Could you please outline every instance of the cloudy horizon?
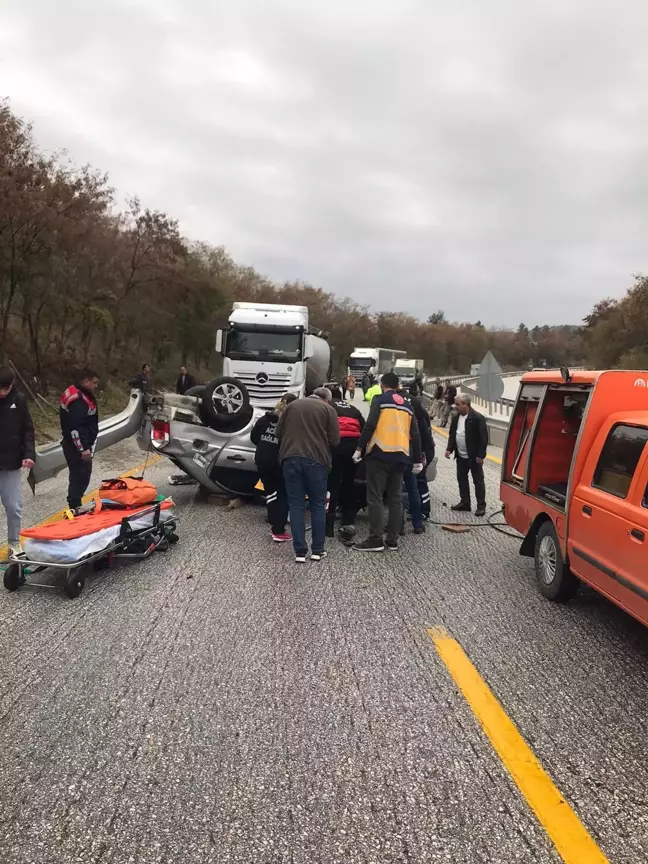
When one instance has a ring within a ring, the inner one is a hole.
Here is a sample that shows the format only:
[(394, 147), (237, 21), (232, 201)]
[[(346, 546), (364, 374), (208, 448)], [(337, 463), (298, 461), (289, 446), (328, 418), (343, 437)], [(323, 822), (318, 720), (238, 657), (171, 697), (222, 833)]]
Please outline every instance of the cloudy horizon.
[(0, 10), (0, 92), (15, 113), (32, 123), (38, 145), (48, 150), (66, 149), (73, 161), (107, 171), (121, 203), (130, 194), (178, 219), (185, 237), (225, 246), (233, 257), (277, 281), (300, 279), (378, 310), (406, 312), (422, 318), (441, 308), (448, 318), (504, 326), (579, 323), (600, 298), (623, 295), (636, 272), (647, 272), (648, 184), (648, 62), (632, 40), (648, 22), (648, 6), (628, 0), (621, 15), (609, 0), (594, 9), (584, 0), (552, 0), (540, 6), (504, 0), (424, 3), (417, 0), (331, 1), (325, 6), (288, 0), (222, 0), (217, 9), (205, 0), (96, 0), (92, 5), (75, 0), (21, 2), (6, 0)]

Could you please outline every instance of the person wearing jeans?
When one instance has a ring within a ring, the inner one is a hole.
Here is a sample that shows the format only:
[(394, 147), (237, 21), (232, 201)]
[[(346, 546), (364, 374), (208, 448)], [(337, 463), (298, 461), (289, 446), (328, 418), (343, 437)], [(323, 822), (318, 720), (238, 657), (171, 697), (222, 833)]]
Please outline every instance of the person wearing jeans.
[(488, 430), (484, 416), (472, 409), (470, 396), (460, 394), (455, 401), (456, 412), (450, 427), (446, 459), (455, 454), (460, 501), (450, 509), (456, 512), (471, 512), (471, 498), (469, 480), (469, 474), (472, 475), (477, 503), (476, 516), (483, 517), (486, 511), (485, 486), (483, 466), (488, 444)]
[(35, 463), (34, 429), (26, 398), (14, 387), (14, 373), (10, 367), (0, 368), (0, 501), (6, 513), (8, 543), (10, 556), (18, 552), (22, 510), (21, 468), (32, 469)]
[(312, 547), (311, 560), (319, 560), (325, 556), (326, 503), (328, 476), (328, 468), (311, 458), (295, 456), (287, 458), (282, 464), (291, 522), (291, 528), (296, 561), (303, 564), (308, 552), (305, 526), (306, 504), (306, 495), (308, 498), (311, 516), (312, 536)]
[(297, 563), (305, 563), (308, 551), (305, 534), (305, 500), (308, 495), (311, 512), (312, 535), (311, 560), (318, 561), (325, 557), (326, 501), (328, 475), (332, 465), (332, 449), (340, 444), (340, 432), (337, 414), (331, 404), (331, 390), (322, 387), (317, 389), (312, 396), (297, 400), (288, 405), (282, 413), (276, 428), (276, 434), (279, 441), (279, 454), (287, 493), (295, 558)]

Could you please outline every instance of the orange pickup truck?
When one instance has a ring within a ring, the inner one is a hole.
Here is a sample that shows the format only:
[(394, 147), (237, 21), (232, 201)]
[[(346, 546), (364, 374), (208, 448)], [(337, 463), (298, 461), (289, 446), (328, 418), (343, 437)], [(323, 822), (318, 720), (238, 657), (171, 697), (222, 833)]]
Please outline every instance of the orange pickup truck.
[(523, 376), (510, 424), (503, 459), (500, 491), (506, 522), (524, 536), (519, 554), (534, 558), (538, 586), (543, 595), (558, 602), (571, 598), (582, 580), (648, 626), (648, 414), (648, 372), (624, 371), (579, 371), (571, 373), (565, 367), (559, 371), (531, 372)]

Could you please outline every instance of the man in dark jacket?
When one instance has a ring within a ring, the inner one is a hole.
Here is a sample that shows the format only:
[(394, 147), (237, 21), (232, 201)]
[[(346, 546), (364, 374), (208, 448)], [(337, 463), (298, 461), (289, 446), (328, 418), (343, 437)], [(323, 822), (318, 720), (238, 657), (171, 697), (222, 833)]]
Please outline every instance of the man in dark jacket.
[(477, 502), (476, 516), (484, 516), (486, 511), (483, 463), (486, 457), (488, 442), (488, 430), (484, 416), (471, 408), (471, 398), (466, 395), (459, 395), (455, 401), (456, 413), (451, 422), (446, 458), (455, 455), (460, 496), (460, 502), (450, 509), (458, 512), (471, 510), (471, 499), (468, 475), (472, 474)]
[(145, 394), (150, 394), (152, 391), (152, 384), (150, 376), (150, 365), (145, 363), (142, 366), (140, 371), (131, 382), (131, 386), (142, 391)]
[(365, 422), (364, 417), (358, 409), (342, 399), (342, 394), (339, 388), (331, 387), (332, 404), (337, 414), (340, 433), (340, 442), (332, 454), (332, 466), (328, 481), (328, 488), (330, 495), (326, 526), (327, 537), (333, 537), (336, 514), (339, 505), (341, 511), (341, 522), (340, 535), (344, 540), (351, 541), (355, 532), (354, 524), (356, 512), (354, 486), (356, 467), (353, 456)]
[(195, 386), (194, 377), (188, 373), (187, 367), (183, 365), (180, 368), (180, 374), (177, 380), (176, 387), (176, 393), (183, 396), (189, 389)]
[(94, 451), (98, 434), (98, 412), (95, 394), (99, 381), (99, 375), (89, 370), (85, 370), (78, 375), (78, 383), (67, 388), (61, 396), (59, 413), (62, 435), (62, 447), (69, 469), (68, 504), (72, 510), (80, 507), (90, 481)]
[(312, 538), (311, 561), (319, 561), (325, 557), (326, 511), (327, 482), (332, 463), (331, 451), (339, 445), (340, 437), (337, 415), (331, 404), (331, 393), (326, 387), (316, 388), (312, 396), (297, 400), (286, 407), (278, 422), (276, 433), (280, 443), (279, 453), (288, 499), (294, 550), (296, 563), (306, 562), (307, 550), (305, 534), (305, 501), (308, 496), (311, 515)]
[(33, 468), (35, 461), (34, 429), (26, 398), (14, 387), (14, 373), (10, 367), (0, 368), (0, 500), (5, 510), (7, 519), (7, 533), (10, 556), (18, 551), (21, 522), (22, 501), (21, 484), (21, 468), (29, 469)]
[(409, 389), (409, 400), (412, 405), (416, 419), (421, 439), (421, 447), (424, 458), (424, 469), (415, 477), (421, 501), (422, 516), (424, 520), (429, 519), (431, 510), (430, 503), (430, 495), (427, 476), (427, 469), (435, 457), (435, 446), (432, 434), (430, 417), (421, 400), (421, 388), (413, 383)]
[[(412, 406), (397, 390), (399, 386), (398, 376), (393, 373), (386, 373), (381, 380), (382, 395), (374, 397), (368, 417), (354, 455), (354, 461), (359, 461), (366, 450), (367, 501), (371, 535), (365, 541), (354, 546), (357, 551), (375, 552), (383, 551), (386, 545), (388, 549), (397, 550), (402, 521), (402, 488), (404, 472), (408, 465), (413, 462), (413, 473), (418, 474), (423, 469), (420, 437)], [(386, 531), (384, 523), (384, 501), (386, 495), (389, 516)]]
[(268, 521), (271, 527), (271, 537), (276, 542), (285, 542), (290, 540), (291, 536), (286, 530), (288, 515), (288, 504), (284, 480), (279, 458), (279, 441), (276, 430), (280, 417), (287, 405), (297, 398), (295, 394), (287, 393), (273, 412), (269, 411), (257, 420), (251, 432), (251, 442), (256, 446), (255, 461), (264, 490), (266, 502)]

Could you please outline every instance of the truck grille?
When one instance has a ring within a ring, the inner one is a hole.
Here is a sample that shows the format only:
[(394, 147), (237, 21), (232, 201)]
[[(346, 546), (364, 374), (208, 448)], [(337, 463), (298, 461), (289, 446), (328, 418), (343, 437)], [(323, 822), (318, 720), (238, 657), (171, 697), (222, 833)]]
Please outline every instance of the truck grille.
[(291, 377), (289, 374), (275, 373), (268, 373), (268, 379), (267, 383), (258, 383), (256, 373), (242, 373), (235, 375), (246, 387), (250, 395), (251, 400), (255, 402), (261, 402), (274, 404), (280, 400), (288, 391)]

